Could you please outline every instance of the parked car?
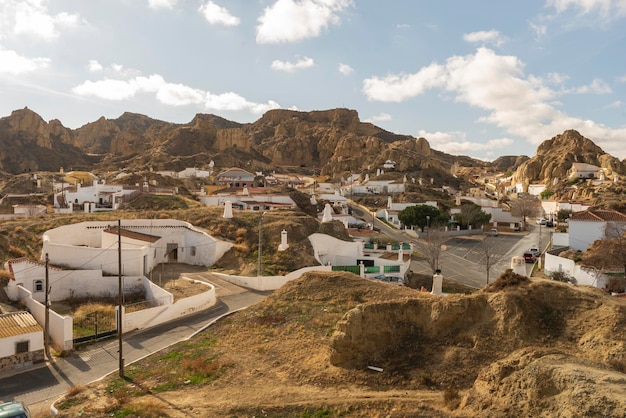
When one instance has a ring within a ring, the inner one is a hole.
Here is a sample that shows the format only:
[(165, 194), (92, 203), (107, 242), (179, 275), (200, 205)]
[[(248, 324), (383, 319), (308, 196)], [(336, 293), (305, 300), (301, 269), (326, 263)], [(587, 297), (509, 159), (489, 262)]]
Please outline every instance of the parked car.
[(497, 228), (491, 228), (488, 234), (492, 236), (498, 236), (498, 232)]
[(0, 404), (0, 418), (30, 418), (31, 416), (29, 411), (26, 405), (23, 402), (15, 401), (13, 402), (8, 402)]
[(526, 263), (533, 263), (537, 260), (536, 259), (535, 255), (531, 252), (525, 252), (523, 255), (524, 259)]
[(541, 219), (537, 219), (536, 222), (539, 225), (546, 225), (547, 221), (546, 219), (540, 218)]
[(375, 280), (378, 280), (384, 282), (401, 285), (404, 285), (404, 279), (399, 277), (393, 276), (387, 276), (383, 274), (384, 275), (379, 275), (374, 277)]
[(549, 220), (548, 220), (545, 225), (546, 227), (550, 227), (550, 228), (554, 226), (554, 225), (553, 221)]
[(541, 250), (537, 247), (532, 247), (528, 249), (527, 252), (532, 252), (535, 257), (539, 257), (541, 254)]

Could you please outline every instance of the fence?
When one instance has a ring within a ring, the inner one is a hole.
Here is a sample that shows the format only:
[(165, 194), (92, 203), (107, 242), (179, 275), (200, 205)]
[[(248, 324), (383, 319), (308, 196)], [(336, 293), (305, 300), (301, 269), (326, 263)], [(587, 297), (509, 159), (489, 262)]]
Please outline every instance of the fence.
[(95, 311), (87, 313), (83, 315), (75, 315), (73, 318), (73, 340), (74, 344), (89, 341), (93, 341), (111, 336), (117, 334), (117, 319), (116, 310), (112, 309), (107, 311)]

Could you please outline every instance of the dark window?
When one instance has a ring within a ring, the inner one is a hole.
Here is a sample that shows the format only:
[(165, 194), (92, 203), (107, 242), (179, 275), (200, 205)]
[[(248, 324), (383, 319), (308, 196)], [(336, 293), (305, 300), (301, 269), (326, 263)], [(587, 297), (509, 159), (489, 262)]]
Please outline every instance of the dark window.
[(34, 283), (34, 291), (37, 292), (42, 292), (44, 291), (44, 287), (43, 282), (42, 280), (36, 280)]
[(25, 353), (27, 353), (29, 350), (29, 341), (24, 341), (20, 342), (17, 342), (16, 345), (16, 354)]
[(196, 256), (196, 248), (195, 246), (191, 246), (190, 249), (191, 256), (194, 257)]

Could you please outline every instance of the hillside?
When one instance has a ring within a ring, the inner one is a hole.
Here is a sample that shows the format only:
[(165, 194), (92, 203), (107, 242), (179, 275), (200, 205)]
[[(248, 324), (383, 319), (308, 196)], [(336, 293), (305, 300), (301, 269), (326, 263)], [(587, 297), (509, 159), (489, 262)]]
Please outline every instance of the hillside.
[(481, 162), (467, 157), (456, 157), (432, 150), (427, 140), (388, 132), (370, 123), (361, 122), (356, 111), (348, 109), (336, 109), (306, 112), (286, 110), (270, 110), (255, 122), (243, 124), (226, 120), (214, 115), (198, 114), (188, 124), (176, 124), (152, 119), (148, 116), (126, 112), (116, 119), (101, 118), (74, 130), (65, 127), (57, 120), (46, 122), (34, 111), (25, 107), (0, 120), (0, 170), (12, 174), (41, 171), (59, 172), (59, 168), (92, 171), (97, 173), (125, 171), (144, 172), (163, 170), (182, 170), (188, 167), (205, 167), (213, 159), (216, 168), (245, 167), (250, 171), (289, 170), (297, 167), (300, 171), (325, 175), (332, 177), (343, 175), (351, 171), (375, 173), (388, 160), (396, 161), (396, 171), (409, 174), (415, 177), (436, 178), (442, 183), (454, 180), (449, 169), (457, 162), (465, 166), (485, 165)]
[(68, 398), (58, 403), (60, 417), (117, 415), (182, 417), (191, 416), (272, 416), (415, 417), (620, 416), (626, 408), (626, 303), (593, 289), (537, 279), (530, 281), (514, 275), (500, 277), (490, 288), (468, 295), (435, 296), (401, 287), (365, 280), (348, 273), (308, 273), (282, 287), (264, 301), (215, 324), (192, 339), (126, 367), (127, 381), (113, 376), (84, 388), (75, 388)]

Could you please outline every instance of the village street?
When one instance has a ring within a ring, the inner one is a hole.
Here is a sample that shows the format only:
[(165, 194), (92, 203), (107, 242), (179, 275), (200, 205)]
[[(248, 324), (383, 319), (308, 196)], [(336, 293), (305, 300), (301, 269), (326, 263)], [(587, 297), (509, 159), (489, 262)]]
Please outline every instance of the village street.
[[(70, 356), (56, 359), (39, 366), (0, 379), (0, 400), (5, 401), (19, 400), (27, 404), (35, 416), (47, 413), (51, 404), (73, 386), (87, 384), (119, 370), (118, 339), (110, 339), (73, 352)], [(203, 280), (213, 283), (216, 288), (218, 303), (210, 309), (173, 321), (141, 331), (134, 331), (124, 335), (122, 348), (125, 366), (171, 345), (188, 338), (201, 331), (220, 318), (238, 310), (243, 309), (264, 299), (271, 292), (253, 292), (234, 285), (207, 273), (194, 273), (188, 277), (198, 280)]]
[[(483, 235), (465, 236), (453, 237), (446, 241), (442, 253), (439, 267), (442, 271), (444, 278), (453, 280), (460, 284), (475, 288), (485, 287), (487, 275), (480, 247)], [(516, 256), (521, 256), (527, 248), (541, 244), (543, 251), (550, 240), (550, 230), (528, 223), (528, 231), (523, 232), (501, 233), (497, 236), (489, 237), (498, 243), (493, 248), (499, 256), (490, 271), (490, 283), (511, 266), (511, 257)], [(387, 235), (399, 241), (411, 241), (416, 243), (418, 253), (423, 252), (424, 242), (405, 232), (392, 227), (381, 221), (376, 219), (373, 224)], [(432, 276), (433, 272), (426, 260), (422, 258), (412, 259), (411, 268), (413, 272)], [(526, 264), (527, 276), (531, 273), (534, 264)], [(366, 212), (356, 207), (354, 211), (364, 215)]]

